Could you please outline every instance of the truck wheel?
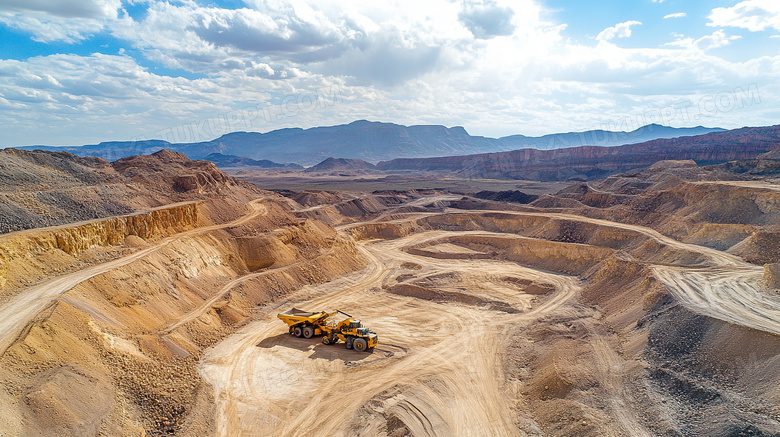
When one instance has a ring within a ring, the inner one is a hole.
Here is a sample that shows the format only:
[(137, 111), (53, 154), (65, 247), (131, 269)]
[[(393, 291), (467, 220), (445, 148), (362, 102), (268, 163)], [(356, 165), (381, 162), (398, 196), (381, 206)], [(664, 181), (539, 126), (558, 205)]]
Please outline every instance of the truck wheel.
[(297, 337), (301, 337), (302, 333), (302, 330), (300, 326), (297, 326), (294, 328), (293, 335)]
[(307, 326), (303, 328), (303, 336), (308, 339), (314, 336), (314, 328), (311, 327), (311, 326)]
[(353, 342), (352, 338), (349, 338), (349, 336), (345, 342), (345, 348), (348, 349), (352, 349), (353, 347)]
[(330, 338), (327, 336), (323, 336), (322, 341), (323, 344), (328, 345), (330, 344)]
[(366, 340), (362, 338), (358, 338), (353, 341), (353, 348), (357, 351), (361, 352), (366, 350), (367, 348), (367, 344)]

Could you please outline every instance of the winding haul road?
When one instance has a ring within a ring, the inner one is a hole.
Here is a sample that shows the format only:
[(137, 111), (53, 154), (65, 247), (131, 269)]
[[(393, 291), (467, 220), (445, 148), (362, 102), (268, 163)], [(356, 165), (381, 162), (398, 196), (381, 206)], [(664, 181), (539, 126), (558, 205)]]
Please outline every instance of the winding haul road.
[(129, 264), (157, 251), (176, 240), (230, 227), (241, 225), (267, 213), (267, 207), (261, 203), (264, 199), (258, 199), (248, 203), (252, 210), (245, 215), (229, 223), (200, 227), (168, 237), (150, 246), (126, 256), (64, 275), (31, 287), (19, 291), (0, 308), (0, 355), (4, 354), (29, 324), (43, 311), (49, 307), (62, 295), (86, 280)]
[[(364, 424), (356, 414), (364, 404), (374, 402), (387, 414), (402, 418), (414, 435), (511, 436), (518, 432), (503, 391), (502, 360), (496, 352), (502, 350), (508, 339), (501, 335), (508, 323), (528, 323), (551, 312), (576, 294), (581, 285), (575, 278), (529, 269), (512, 263), (487, 260), (442, 260), (410, 255), (401, 249), (431, 239), (434, 235), (419, 234), (396, 240), (364, 244), (361, 249), (369, 264), (363, 273), (305, 290), (286, 305), (315, 309), (339, 309), (370, 320), (370, 327), (380, 333), (380, 344), (372, 355), (346, 350), (341, 344), (325, 346), (316, 339), (308, 340), (289, 336), (286, 327), (272, 313), (251, 324), (210, 350), (203, 360), (202, 371), (206, 379), (214, 385), (217, 395), (219, 434), (225, 436), (248, 435), (309, 435), (314, 428), (321, 435), (373, 435), (371, 413), (367, 411)], [(531, 297), (518, 292), (505, 278), (526, 278), (553, 284), (557, 290), (548, 303), (518, 314), (499, 313), (475, 306), (439, 303), (385, 292), (380, 288), (402, 274), (413, 274), (419, 278), (452, 274), (459, 282), (470, 284), (469, 293), (507, 302), (518, 308), (529, 308)], [(402, 263), (415, 263), (413, 270), (402, 267)]]
[[(371, 356), (288, 336), (286, 328), (272, 312), (211, 349), (203, 359), (202, 375), (215, 386), (218, 408), (218, 431), (221, 436), (306, 435), (314, 429), (325, 435), (375, 435), (378, 424), (395, 415), (417, 436), (498, 436), (519, 434), (504, 392), (501, 362), (496, 353), (506, 346), (503, 326), (528, 324), (563, 307), (581, 289), (578, 279), (532, 269), (497, 260), (437, 259), (410, 254), (404, 249), (445, 237), (463, 235), (496, 234), (478, 231), (428, 231), (393, 240), (365, 242), (362, 251), (370, 265), (364, 273), (303, 291), (284, 304), (314, 310), (339, 309), (370, 319), (372, 329), (381, 333), (380, 345)], [(651, 229), (572, 215), (492, 211), (449, 211), (445, 214), (500, 213), (563, 219), (631, 231), (665, 246), (699, 255), (704, 260), (691, 267), (654, 265), (652, 270), (681, 303), (697, 313), (768, 332), (780, 333), (780, 301), (762, 292), (761, 269), (725, 252), (673, 240)], [(592, 331), (596, 368), (608, 397), (608, 405), (622, 434), (643, 436), (650, 435), (637, 421), (624, 381), (623, 360)], [(522, 310), (519, 314), (508, 314), (456, 303), (443, 304), (390, 293), (385, 289), (407, 278), (437, 278), (443, 275), (455, 277), (459, 289), (483, 298), (502, 301)], [(507, 276), (554, 284), (555, 292), (537, 305), (505, 282)], [(417, 220), (421, 214), (410, 214), (410, 220)]]
[[(443, 237), (480, 234), (472, 231), (429, 231), (389, 241), (370, 241), (360, 245), (360, 251), (367, 261), (366, 270), (316, 287), (306, 287), (276, 306), (294, 306), (315, 310), (339, 309), (371, 321), (369, 326), (380, 334), (380, 345), (372, 355), (343, 349), (343, 345), (327, 346), (316, 341), (291, 337), (272, 311), (209, 350), (202, 361), (202, 376), (215, 386), (218, 434), (223, 436), (306, 435), (375, 435), (377, 424), (396, 416), (417, 436), (507, 436), (519, 434), (505, 391), (502, 359), (498, 353), (507, 346), (507, 326), (523, 326), (561, 309), (582, 289), (578, 278), (533, 269), (498, 260), (437, 259), (409, 254), (404, 249)], [(700, 255), (707, 261), (693, 267), (654, 265), (652, 270), (682, 304), (700, 314), (780, 335), (780, 299), (762, 292), (761, 269), (725, 252), (673, 240), (647, 228), (572, 215), (497, 211), (471, 211), (467, 214), (494, 213), (565, 219), (635, 232), (662, 245)], [(252, 210), (243, 217), (230, 223), (199, 228), (177, 234), (122, 258), (73, 272), (18, 292), (0, 308), (0, 354), (4, 353), (38, 314), (54, 303), (61, 295), (87, 279), (134, 262), (178, 239), (246, 223), (266, 213), (262, 198), (250, 203)], [(592, 342), (612, 412), (624, 434), (647, 435), (633, 414), (621, 385), (621, 359), (598, 337)], [(442, 303), (389, 292), (395, 283), (426, 278), (442, 282), (442, 287), (505, 303), (518, 311), (514, 313), (460, 303)], [(168, 332), (199, 316), (249, 275), (227, 283), (199, 308), (169, 326)], [(519, 291), (510, 279), (524, 279), (551, 284), (556, 290), (540, 300)], [(416, 199), (415, 206), (442, 199)], [(465, 212), (449, 209), (443, 214), (460, 214)]]

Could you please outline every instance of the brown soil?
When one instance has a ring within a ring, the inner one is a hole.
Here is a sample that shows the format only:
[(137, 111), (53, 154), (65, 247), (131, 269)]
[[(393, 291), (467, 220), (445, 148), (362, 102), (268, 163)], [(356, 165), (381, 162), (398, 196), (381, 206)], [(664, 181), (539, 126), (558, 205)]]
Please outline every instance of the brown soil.
[[(72, 186), (104, 188), (121, 176), (136, 184), (131, 209), (113, 217), (0, 236), (0, 333), (0, 435), (306, 435), (422, 435), (581, 435), (604, 436), (699, 435), (775, 435), (780, 433), (780, 298), (767, 287), (776, 285), (776, 186), (759, 181), (714, 181), (711, 172), (685, 163), (667, 163), (592, 185), (578, 183), (556, 195), (543, 196), (530, 206), (486, 201), (444, 193), (285, 193), (286, 197), (248, 188), (211, 168), (168, 153), (113, 163), (38, 153), (13, 157), (18, 165), (56, 159)], [(290, 335), (275, 314), (292, 306), (312, 310), (341, 310), (356, 316), (379, 335), (379, 346), (369, 354)]]

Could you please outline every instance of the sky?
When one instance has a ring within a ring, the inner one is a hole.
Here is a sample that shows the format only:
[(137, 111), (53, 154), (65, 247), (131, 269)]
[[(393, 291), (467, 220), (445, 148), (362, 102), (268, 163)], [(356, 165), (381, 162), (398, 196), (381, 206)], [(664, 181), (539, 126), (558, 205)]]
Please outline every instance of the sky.
[(102, 141), (162, 139), (174, 142), (207, 141), (233, 131), (268, 131), (282, 128), (336, 125), (363, 119), (408, 125), (429, 124), (465, 127), (470, 134), (497, 137), (515, 134), (536, 135), (593, 129), (632, 130), (652, 122), (678, 127), (699, 126), (731, 128), (780, 124), (780, 1), (602, 0), (291, 0), (0, 0), (0, 146), (95, 144)]

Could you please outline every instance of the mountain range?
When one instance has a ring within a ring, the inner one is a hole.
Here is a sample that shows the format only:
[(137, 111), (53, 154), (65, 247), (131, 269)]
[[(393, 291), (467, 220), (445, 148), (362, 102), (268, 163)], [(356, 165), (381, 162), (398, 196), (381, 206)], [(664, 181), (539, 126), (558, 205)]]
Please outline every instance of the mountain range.
[[(717, 132), (723, 129), (702, 127), (675, 128), (652, 124), (630, 131), (594, 130), (553, 134), (536, 137), (518, 135), (496, 138), (470, 135), (462, 126), (448, 127), (437, 125), (404, 126), (397, 124), (360, 120), (348, 124), (306, 129), (294, 128), (275, 130), (267, 133), (247, 132), (232, 132), (211, 141), (192, 143), (171, 143), (161, 140), (115, 142), (104, 142), (94, 145), (60, 147), (52, 146), (27, 146), (22, 149), (34, 150), (65, 151), (81, 156), (97, 156), (111, 161), (132, 155), (152, 153), (164, 149), (180, 152), (193, 159), (203, 159), (215, 153), (259, 160), (295, 163), (308, 166), (316, 164), (329, 157), (360, 159), (373, 163), (400, 158), (419, 158), (487, 153), (529, 148), (545, 150), (591, 145), (607, 147), (644, 142), (660, 138), (671, 138)], [(278, 166), (265, 163), (269, 167)]]
[(552, 150), (522, 149), (505, 152), (431, 158), (404, 158), (381, 162), (376, 165), (377, 169), (387, 171), (439, 172), (474, 178), (522, 179), (545, 181), (584, 180), (604, 177), (621, 172), (647, 167), (664, 160), (693, 160), (699, 165), (719, 164), (739, 160), (752, 160), (766, 153), (780, 149), (780, 125), (767, 127), (752, 127), (685, 137), (658, 139), (642, 143), (610, 147), (584, 146)]

